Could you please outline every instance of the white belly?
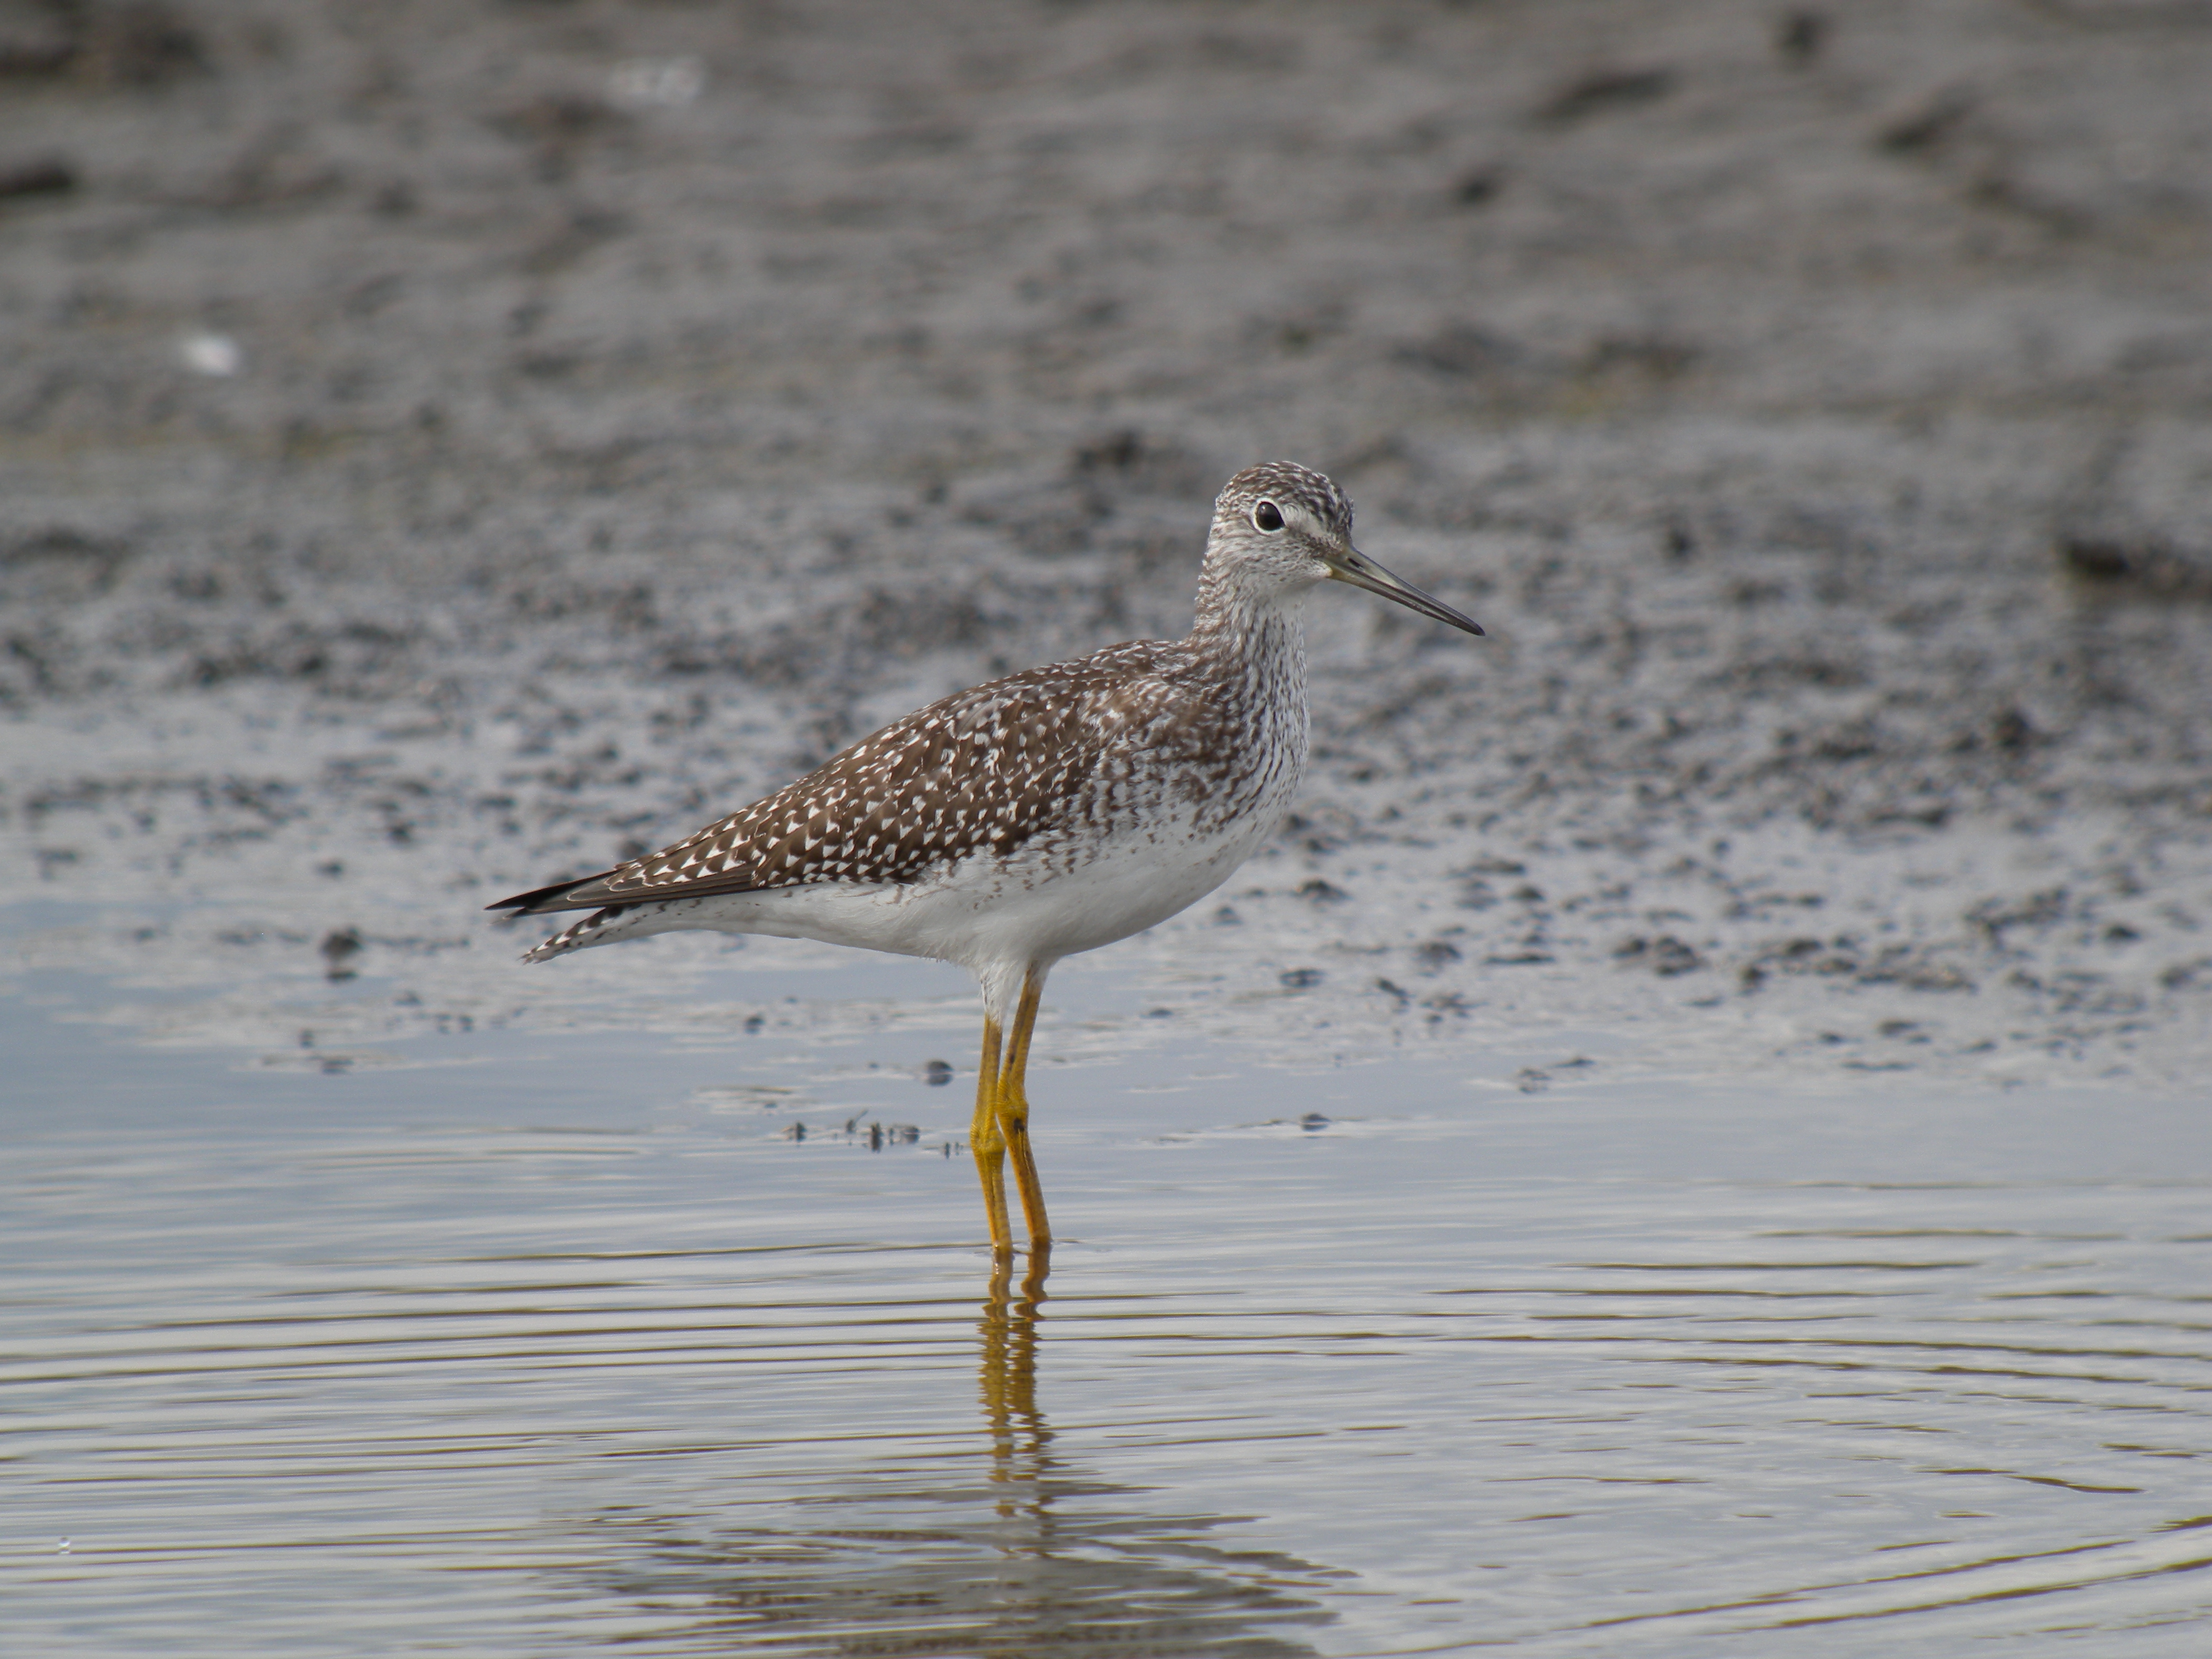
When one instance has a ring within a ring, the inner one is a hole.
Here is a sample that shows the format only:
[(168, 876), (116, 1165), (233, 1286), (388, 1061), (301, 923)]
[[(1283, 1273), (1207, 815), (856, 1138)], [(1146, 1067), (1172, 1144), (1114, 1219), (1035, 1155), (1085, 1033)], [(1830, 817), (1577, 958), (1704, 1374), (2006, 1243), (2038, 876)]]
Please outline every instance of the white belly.
[(971, 858), (934, 879), (907, 884), (823, 884), (668, 902), (642, 931), (702, 929), (805, 939), (954, 962), (980, 972), (995, 963), (1047, 963), (1126, 938), (1177, 913), (1219, 886), (1273, 831), (1278, 816), (1272, 811), (1246, 816), (1225, 835), (1197, 836), (1179, 821), (1157, 821), (1088, 849), (1079, 862), (1040, 848), (996, 867), (988, 857)]

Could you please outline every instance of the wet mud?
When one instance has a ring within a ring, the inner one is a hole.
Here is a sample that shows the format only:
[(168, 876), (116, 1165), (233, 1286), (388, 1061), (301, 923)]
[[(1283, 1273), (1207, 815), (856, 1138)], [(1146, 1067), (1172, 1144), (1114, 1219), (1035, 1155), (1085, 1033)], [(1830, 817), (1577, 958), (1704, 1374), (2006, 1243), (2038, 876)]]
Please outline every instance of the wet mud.
[(486, 900), (672, 840), (920, 702), (997, 671), (1185, 626), (1208, 498), (1232, 468), (1278, 454), (1330, 470), (1355, 496), (1364, 549), (1486, 623), (1477, 643), (1343, 593), (1314, 601), (1316, 763), (1297, 816), (1218, 898), (1119, 952), (1133, 988), (1090, 1004), (1064, 988), (1062, 1023), (1247, 1039), (1278, 1052), (1395, 1042), (1551, 1043), (1531, 1091), (1576, 1061), (1723, 1075), (1852, 1069), (1996, 1079), (2192, 1079), (2212, 1055), (2212, 29), (2200, 8), (2148, 3), (1113, 5), (16, 4), (0, 8), (0, 830), (17, 911), (15, 984), (54, 967), (116, 975), (147, 1036), (295, 1051), (302, 1023), (361, 1037), (478, 1024), (830, 1018), (708, 996), (720, 945), (670, 940), (524, 975)]

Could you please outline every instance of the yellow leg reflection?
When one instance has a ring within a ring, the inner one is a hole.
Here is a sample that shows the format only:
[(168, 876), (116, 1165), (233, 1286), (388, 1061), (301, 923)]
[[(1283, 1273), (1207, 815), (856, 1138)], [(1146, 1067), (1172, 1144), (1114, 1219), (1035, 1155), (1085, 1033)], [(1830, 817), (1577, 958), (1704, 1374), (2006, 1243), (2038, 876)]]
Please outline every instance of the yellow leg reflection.
[(1041, 1001), (1042, 975), (1033, 969), (1024, 976), (1003, 1068), (998, 1079), (998, 1116), (1006, 1152), (1011, 1158), (1033, 1252), (1042, 1252), (1049, 1246), (1050, 1231), (1028, 1132), (1029, 1105), (1025, 1095), (1025, 1072), (1032, 1032)]
[(1002, 1182), (1006, 1144), (998, 1111), (1001, 1035), (997, 1023), (987, 1015), (984, 1024), (976, 1103), (971, 1125), (970, 1146), (982, 1184), (992, 1245), (1002, 1273), (1011, 1260), (1012, 1241), (1008, 1207)]
[[(687, 1492), (678, 1512), (663, 1516), (639, 1504), (629, 1490), (577, 1535), (589, 1585), (661, 1631), (681, 1607), (685, 1651), (1018, 1656), (1154, 1655), (1194, 1659), (1319, 1659), (1297, 1633), (1335, 1617), (1320, 1594), (1353, 1575), (1211, 1534), (1231, 1524), (1203, 1490), (1170, 1500), (1175, 1462), (1103, 1435), (1097, 1455), (1137, 1460), (1132, 1485), (1109, 1462), (1068, 1464), (1040, 1401), (1048, 1253), (1041, 1245), (1017, 1264), (1011, 1251), (997, 1257), (976, 1324), (983, 1456), (948, 1457), (937, 1419), (911, 1419), (915, 1376), (904, 1369), (910, 1328), (890, 1338), (877, 1383), (890, 1415), (855, 1449), (840, 1436), (780, 1516), (745, 1479), (761, 1454), (759, 1419), (747, 1400), (762, 1354), (733, 1357), (727, 1445), (701, 1448), (726, 1464), (740, 1488), (726, 1521)], [(818, 1309), (822, 1340), (774, 1362), (787, 1378), (844, 1374), (852, 1346), (879, 1340), (882, 1288), (869, 1283), (851, 1304)], [(1085, 1408), (1109, 1423), (1146, 1420), (1148, 1402), (1121, 1407), (1094, 1386)], [(1167, 1389), (1181, 1361), (1170, 1354), (1152, 1362)], [(896, 1282), (906, 1264), (889, 1261), (883, 1285)], [(793, 1443), (781, 1441), (769, 1455), (780, 1464)], [(1103, 1327), (1060, 1334), (1100, 1340)], [(932, 1316), (936, 1338), (953, 1334)]]
[(1048, 1451), (1053, 1435), (1035, 1401), (1038, 1311), (1045, 1297), (1044, 1284), (1048, 1272), (1048, 1244), (1032, 1248), (1017, 1291), (1010, 1255), (1002, 1255), (995, 1265), (978, 1328), (981, 1338), (981, 1400), (992, 1443), (992, 1481), (1004, 1489), (996, 1501), (997, 1514), (1005, 1520), (1026, 1511), (1041, 1520), (1050, 1500), (1042, 1481), (1052, 1468)]

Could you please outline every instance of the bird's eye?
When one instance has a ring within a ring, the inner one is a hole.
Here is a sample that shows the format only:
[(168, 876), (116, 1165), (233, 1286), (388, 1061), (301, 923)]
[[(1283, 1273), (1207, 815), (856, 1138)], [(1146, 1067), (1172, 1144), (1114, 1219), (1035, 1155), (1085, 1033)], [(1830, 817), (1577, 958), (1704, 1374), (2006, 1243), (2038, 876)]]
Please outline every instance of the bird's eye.
[(1256, 529), (1270, 534), (1281, 531), (1285, 526), (1285, 520), (1277, 505), (1271, 501), (1261, 501), (1252, 510), (1252, 521)]

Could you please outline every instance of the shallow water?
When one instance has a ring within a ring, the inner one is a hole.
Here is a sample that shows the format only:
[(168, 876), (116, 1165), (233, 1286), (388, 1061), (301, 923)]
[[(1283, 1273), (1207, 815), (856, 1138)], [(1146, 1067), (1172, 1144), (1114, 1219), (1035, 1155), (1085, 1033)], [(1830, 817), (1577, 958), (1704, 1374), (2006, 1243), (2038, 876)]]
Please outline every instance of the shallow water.
[[(965, 1153), (967, 1034), (562, 1035), (456, 1028), (344, 1055), (155, 1048), (112, 1019), (112, 983), (41, 972), (0, 1005), (11, 1066), (0, 1206), (8, 1261), (5, 1623), (21, 1651), (543, 1653), (620, 1642), (631, 1651), (1257, 1655), (1436, 1651), (1838, 1653), (2001, 1638), (2011, 1651), (2198, 1653), (2211, 1626), (2211, 1133), (2198, 1106), (2143, 1095), (1837, 1085), (1755, 1090), (1607, 1080), (1607, 1068), (1441, 1042), (1389, 1055), (1077, 1042), (1085, 1015), (1135, 994), (1108, 967), (1057, 978), (1036, 1084), (1039, 1153), (1061, 1239), (1046, 1278), (994, 1284)], [(809, 996), (946, 994), (942, 970), (862, 958), (807, 983)], [(763, 969), (724, 969), (714, 989), (758, 1000)]]

